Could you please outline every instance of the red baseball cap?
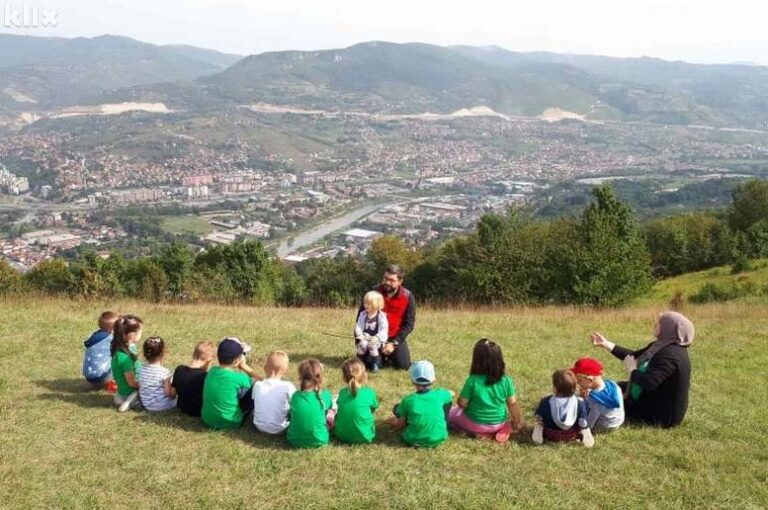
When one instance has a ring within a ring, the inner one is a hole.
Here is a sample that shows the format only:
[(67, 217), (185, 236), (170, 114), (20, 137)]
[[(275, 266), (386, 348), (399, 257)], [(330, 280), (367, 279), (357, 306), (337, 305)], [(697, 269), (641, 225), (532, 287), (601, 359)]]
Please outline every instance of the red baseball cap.
[(593, 358), (585, 357), (585, 358), (578, 359), (570, 370), (576, 374), (581, 374), (589, 376), (601, 376), (603, 373), (603, 366), (599, 361)]

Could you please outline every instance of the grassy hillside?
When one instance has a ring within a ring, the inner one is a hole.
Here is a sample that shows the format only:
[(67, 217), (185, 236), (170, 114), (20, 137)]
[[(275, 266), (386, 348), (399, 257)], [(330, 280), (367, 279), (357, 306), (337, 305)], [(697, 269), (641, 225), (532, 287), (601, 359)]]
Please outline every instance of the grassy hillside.
[[(376, 444), (362, 447), (331, 446), (317, 451), (291, 451), (282, 440), (257, 435), (247, 428), (229, 433), (207, 431), (199, 422), (176, 414), (116, 413), (107, 394), (85, 392), (79, 374), (83, 340), (94, 328), (96, 315), (106, 308), (137, 313), (145, 319), (145, 335), (160, 334), (170, 343), (169, 368), (186, 361), (196, 341), (238, 334), (253, 344), (252, 364), (260, 367), (265, 353), (272, 348), (287, 348), (292, 358), (291, 377), (300, 358), (317, 355), (326, 365), (328, 385), (336, 392), (341, 386), (340, 364), (350, 353), (350, 343), (321, 335), (325, 332), (344, 333), (352, 328), (353, 310), (281, 309), (207, 306), (180, 306), (25, 299), (1, 302), (0, 343), (0, 412), (2, 427), (0, 438), (0, 500), (5, 508), (387, 508), (660, 508), (669, 509), (706, 508), (759, 509), (768, 505), (768, 439), (764, 433), (766, 413), (762, 392), (748, 390), (767, 376), (764, 352), (768, 332), (768, 305), (729, 305), (690, 307), (687, 312), (697, 326), (697, 342), (692, 346), (693, 374), (690, 412), (682, 427), (669, 431), (632, 427), (599, 438), (592, 451), (573, 445), (533, 447), (526, 434), (504, 446), (451, 435), (448, 443), (432, 451), (405, 448), (383, 422), (395, 401), (411, 391), (405, 373), (386, 371), (370, 379), (383, 404), (376, 417), (381, 429)], [(622, 364), (590, 346), (586, 335), (596, 328), (623, 345), (640, 347), (648, 341), (656, 307), (606, 312), (560, 308), (445, 311), (420, 310), (411, 345), (415, 359), (428, 358), (435, 362), (440, 384), (458, 391), (468, 370), (472, 343), (483, 335), (501, 342), (528, 421), (539, 398), (548, 392), (550, 373), (589, 353), (605, 361), (609, 377), (622, 378)]]
[(763, 290), (768, 286), (768, 260), (751, 261), (750, 269), (742, 273), (732, 274), (732, 266), (723, 266), (686, 274), (676, 277), (662, 280), (656, 283), (648, 294), (639, 300), (637, 304), (646, 305), (667, 303), (678, 293), (682, 293), (686, 298), (690, 298), (699, 292), (705, 285), (710, 284), (726, 289), (735, 287), (745, 289), (747, 294), (746, 299), (764, 300), (765, 294)]

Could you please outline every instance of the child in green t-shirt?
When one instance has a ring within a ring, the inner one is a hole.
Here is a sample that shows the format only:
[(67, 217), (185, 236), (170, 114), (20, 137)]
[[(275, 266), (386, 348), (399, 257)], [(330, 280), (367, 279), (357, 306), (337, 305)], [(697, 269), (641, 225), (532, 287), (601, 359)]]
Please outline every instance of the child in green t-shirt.
[(251, 395), (251, 389), (255, 380), (261, 379), (246, 362), (245, 355), (251, 348), (235, 337), (228, 337), (221, 341), (217, 348), (217, 355), (219, 366), (212, 367), (204, 380), (201, 413), (202, 421), (208, 426), (215, 429), (226, 430), (240, 427), (253, 408), (253, 401)]
[(359, 359), (348, 359), (343, 363), (341, 368), (344, 381), (349, 385), (340, 391), (337, 401), (338, 410), (335, 417), (334, 432), (335, 437), (345, 443), (355, 444), (368, 443), (372, 442), (376, 433), (374, 414), (379, 405), (375, 391), (366, 385), (367, 381), (367, 373), (364, 365)]
[(387, 421), (397, 429), (404, 429), (403, 441), (412, 446), (425, 447), (435, 447), (444, 442), (448, 436), (447, 420), (452, 401), (452, 393), (444, 388), (431, 388), (436, 378), (434, 366), (431, 362), (425, 360), (416, 362), (411, 366), (409, 376), (417, 391), (405, 397), (394, 409), (394, 415)]
[(517, 432), (523, 428), (522, 412), (517, 401), (514, 383), (506, 372), (504, 359), (500, 346), (491, 340), (481, 339), (474, 345), (470, 373), (460, 393), (456, 408), (452, 408), (449, 419), (452, 428), (481, 438), (494, 439), (499, 442), (506, 442), (512, 433)]
[(139, 317), (132, 315), (123, 315), (118, 318), (114, 325), (113, 337), (110, 347), (112, 375), (117, 385), (117, 391), (114, 396), (114, 402), (118, 407), (118, 412), (126, 412), (129, 408), (142, 409), (138, 394), (139, 383), (136, 374), (141, 365), (136, 356), (142, 332), (143, 322)]
[(302, 361), (298, 366), (299, 384), (299, 390), (292, 394), (289, 415), (289, 423), (286, 436), (288, 443), (295, 448), (317, 448), (328, 444), (330, 439), (329, 430), (333, 425), (332, 412), (333, 405), (331, 393), (324, 387), (324, 377), (322, 364), (318, 359), (310, 358)]

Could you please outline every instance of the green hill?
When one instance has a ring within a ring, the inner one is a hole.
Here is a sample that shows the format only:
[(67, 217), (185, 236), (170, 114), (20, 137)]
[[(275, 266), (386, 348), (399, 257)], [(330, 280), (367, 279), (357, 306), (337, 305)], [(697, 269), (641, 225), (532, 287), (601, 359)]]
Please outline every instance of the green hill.
[(215, 73), (236, 61), (238, 56), (186, 46), (158, 46), (141, 42), (129, 38), (107, 35), (98, 37), (68, 39), (0, 34), (0, 104), (15, 110), (31, 110), (77, 104), (92, 101), (105, 91), (160, 82), (190, 81), (207, 74)]
[(766, 67), (739, 65), (709, 66), (647, 58), (631, 59), (544, 53), (516, 53), (496, 47), (446, 47), (417, 43), (366, 42), (345, 48), (319, 51), (278, 51), (244, 57), (181, 45), (157, 46), (117, 36), (71, 39), (0, 35), (0, 111), (27, 111), (83, 103), (114, 101), (160, 101), (193, 109), (216, 109), (258, 102), (333, 110), (397, 113), (448, 113), (467, 107), (487, 106), (503, 114), (535, 116), (550, 108), (558, 108), (594, 119), (762, 128), (768, 120), (768, 72)]
[[(686, 311), (697, 327), (697, 340), (691, 348), (693, 374), (689, 414), (681, 427), (669, 431), (631, 426), (599, 437), (592, 451), (576, 445), (531, 445), (528, 432), (504, 445), (451, 435), (448, 442), (435, 450), (408, 449), (383, 422), (395, 402), (412, 390), (405, 373), (386, 370), (370, 379), (382, 404), (377, 414), (378, 438), (371, 446), (350, 447), (335, 444), (317, 451), (287, 450), (284, 439), (257, 435), (247, 427), (231, 432), (213, 432), (174, 411), (162, 414), (116, 413), (106, 393), (85, 391), (80, 375), (82, 342), (95, 327), (96, 317), (104, 308), (137, 313), (145, 320), (144, 336), (161, 335), (170, 344), (165, 367), (187, 362), (195, 343), (235, 334), (254, 344), (251, 364), (260, 371), (266, 352), (279, 347), (291, 355), (290, 377), (294, 380), (297, 362), (312, 355), (323, 360), (328, 387), (335, 392), (341, 388), (340, 362), (351, 354), (351, 342), (324, 336), (321, 332), (344, 333), (352, 329), (354, 310), (152, 305), (134, 302), (90, 302), (32, 299), (1, 300), (0, 343), (0, 413), (3, 422), (0, 437), (0, 494), (5, 508), (165, 508), (337, 508), (457, 509), (502, 508), (698, 509), (703, 508), (758, 509), (768, 502), (768, 439), (764, 433), (765, 405), (761, 391), (750, 391), (765, 373), (764, 353), (768, 320), (766, 305), (722, 305), (692, 306)], [(416, 329), (410, 341), (414, 358), (434, 360), (439, 384), (458, 392), (468, 372), (473, 342), (484, 335), (500, 342), (527, 421), (531, 422), (536, 404), (550, 389), (550, 373), (588, 354), (603, 360), (610, 378), (624, 378), (622, 364), (588, 345), (588, 332), (598, 329), (622, 345), (640, 347), (648, 341), (653, 317), (660, 307), (601, 311), (566, 308), (537, 309), (501, 308), (490, 310), (419, 310)]]
[(768, 260), (750, 261), (750, 269), (733, 275), (732, 266), (722, 266), (662, 280), (656, 283), (648, 294), (636, 302), (641, 305), (666, 304), (678, 294), (688, 299), (697, 299), (696, 295), (706, 291), (705, 286), (709, 286), (716, 293), (722, 293), (721, 298), (716, 295), (709, 298), (713, 301), (750, 300), (764, 301), (768, 294)]
[(546, 108), (554, 106), (582, 112), (588, 109), (594, 98), (576, 86), (554, 79), (533, 67), (522, 67), (512, 72), (461, 54), (451, 49), (425, 44), (397, 44), (372, 41), (342, 49), (311, 52), (272, 52), (248, 57), (219, 74), (200, 80), (212, 93), (222, 95), (241, 103), (263, 102), (295, 105), (313, 108), (344, 109), (395, 113), (452, 112), (461, 108), (484, 105), (506, 114), (538, 115)]
[(641, 121), (668, 124), (689, 124), (759, 126), (768, 118), (768, 77), (765, 68), (754, 66), (707, 66), (651, 59), (628, 59), (535, 53), (515, 53), (496, 47), (442, 47), (425, 44), (398, 44), (370, 41), (342, 49), (303, 52), (295, 51), (273, 52), (247, 57), (222, 73), (201, 80), (208, 92), (243, 103), (260, 101), (314, 108), (359, 110), (377, 112), (450, 112), (461, 108), (484, 105), (505, 114), (538, 115), (548, 108), (555, 107), (585, 115), (592, 119)]

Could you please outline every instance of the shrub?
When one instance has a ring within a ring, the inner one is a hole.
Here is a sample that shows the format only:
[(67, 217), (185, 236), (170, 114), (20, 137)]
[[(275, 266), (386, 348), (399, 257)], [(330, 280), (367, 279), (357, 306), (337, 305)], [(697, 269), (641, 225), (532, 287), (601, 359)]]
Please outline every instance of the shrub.
[(752, 265), (749, 259), (743, 255), (739, 255), (734, 261), (731, 268), (731, 274), (734, 275), (744, 273), (752, 270)]

